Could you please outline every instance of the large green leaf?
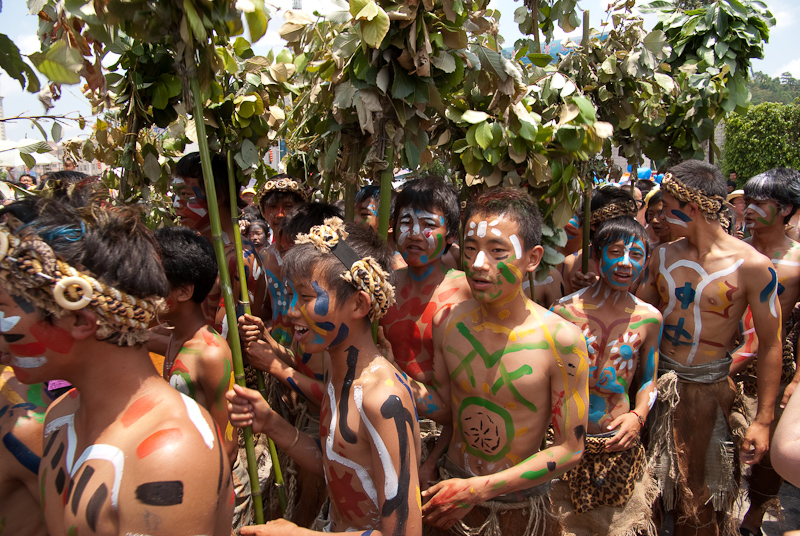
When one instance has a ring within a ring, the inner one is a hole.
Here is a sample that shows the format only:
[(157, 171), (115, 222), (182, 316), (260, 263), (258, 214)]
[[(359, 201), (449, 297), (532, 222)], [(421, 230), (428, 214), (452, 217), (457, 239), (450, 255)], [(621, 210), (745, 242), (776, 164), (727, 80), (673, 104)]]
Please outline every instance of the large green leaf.
[(23, 60), (18, 48), (5, 34), (0, 34), (0, 69), (2, 69), (13, 78), (17, 80), (22, 88), (30, 92), (35, 93), (39, 91), (40, 87), (39, 81), (33, 69)]
[(82, 66), (82, 57), (79, 51), (68, 46), (66, 40), (58, 40), (47, 51), (31, 54), (29, 57), (36, 68), (52, 82), (64, 84), (77, 84), (80, 80), (80, 76), (78, 73)]
[(475, 138), (479, 146), (484, 150), (488, 148), (492, 143), (493, 139), (492, 128), (488, 123), (484, 121), (476, 126), (475, 134)]

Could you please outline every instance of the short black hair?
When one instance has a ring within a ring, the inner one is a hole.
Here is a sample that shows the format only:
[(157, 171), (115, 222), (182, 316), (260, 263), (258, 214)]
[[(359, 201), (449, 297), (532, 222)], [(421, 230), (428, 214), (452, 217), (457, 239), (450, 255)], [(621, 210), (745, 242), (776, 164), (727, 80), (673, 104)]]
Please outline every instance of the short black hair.
[(759, 201), (770, 200), (774, 201), (782, 208), (791, 208), (790, 212), (784, 219), (784, 223), (788, 223), (790, 219), (800, 206), (800, 172), (791, 168), (780, 167), (768, 170), (749, 179), (744, 186), (744, 196)]
[(636, 181), (636, 186), (640, 191), (643, 197), (644, 198), (655, 186), (654, 181), (647, 179), (640, 179)]
[(644, 246), (646, 255), (649, 255), (649, 242), (645, 228), (635, 218), (625, 215), (609, 219), (601, 223), (596, 232), (591, 246), (594, 257), (598, 258), (602, 255), (602, 251), (604, 247), (620, 240), (625, 240), (631, 237), (641, 240)]
[(297, 207), (285, 218), (281, 224), (281, 236), (293, 243), (298, 234), (308, 233), (315, 225), (322, 225), (327, 218), (337, 217), (342, 218), (342, 214), (340, 210), (332, 204), (321, 202), (315, 202), (311, 203), (304, 203)]
[[(725, 199), (727, 196), (727, 183), (718, 167), (703, 161), (697, 160), (688, 160), (672, 167), (669, 171), (674, 177), (686, 186), (700, 191), (710, 197), (716, 196)], [(683, 207), (688, 203), (680, 201), (680, 206)]]
[(471, 199), (467, 204), (465, 215), (465, 222), (475, 215), (495, 216), (508, 215), (510, 220), (515, 221), (518, 225), (524, 251), (528, 251), (541, 244), (543, 219), (536, 203), (525, 191), (515, 188), (492, 188)]
[[(332, 290), (335, 300), (339, 303), (350, 298), (357, 290), (354, 284), (348, 282), (341, 277), (347, 270), (345, 266), (333, 253), (320, 251), (313, 244), (306, 243), (296, 245), (290, 249), (284, 257), (283, 268), (283, 276), (288, 281), (311, 281), (315, 279), (321, 279), (325, 284), (327, 288)], [(359, 226), (352, 222), (348, 222), (345, 226), (348, 236), (345, 242), (362, 258), (369, 256), (374, 258), (385, 272), (393, 279), (394, 273), (393, 267), (394, 257), (393, 253), (386, 244), (372, 229)]]
[(171, 288), (186, 284), (194, 285), (192, 301), (199, 304), (205, 300), (212, 288), (217, 278), (218, 268), (214, 249), (210, 242), (196, 231), (182, 226), (172, 226), (158, 229), (155, 235), (161, 249), (162, 257), (162, 265)]
[[(592, 213), (608, 205), (615, 204), (620, 205), (635, 204), (638, 210), (639, 205), (627, 187), (623, 187), (612, 184), (606, 184), (593, 190), (590, 208)], [(592, 229), (590, 223), (590, 237), (592, 240), (597, 229)], [(579, 211), (579, 218), (582, 226), (584, 224), (583, 219), (583, 211)]]
[(441, 211), (444, 217), (447, 230), (446, 239), (457, 239), (460, 228), (460, 206), (457, 189), (441, 177), (429, 176), (408, 182), (397, 196), (395, 201), (393, 210), (394, 232), (395, 236), (399, 236), (398, 227), (401, 210), (409, 206), (415, 209), (428, 211), (437, 210)]
[(271, 235), (268, 224), (264, 220), (260, 219), (251, 220), (248, 230), (248, 235), (253, 227), (260, 227), (264, 233), (265, 239), (268, 245), (270, 240)]
[[(214, 154), (211, 159), (211, 164), (215, 190), (218, 202), (230, 201), (229, 192), (229, 179), (226, 158), (222, 155), (218, 154)], [(174, 175), (178, 177), (187, 177), (199, 180), (200, 187), (205, 191), (204, 177), (202, 167), (200, 155), (197, 151), (186, 155), (178, 161), (175, 168)], [(241, 208), (245, 205), (238, 192), (238, 184), (234, 189), (237, 196), (237, 203)]]
[(59, 170), (61, 171), (50, 172), (44, 175), (37, 189), (44, 189), (46, 186), (52, 188), (56, 193), (56, 195), (65, 195), (66, 188), (72, 184), (80, 184), (88, 181), (89, 177), (87, 174), (78, 171), (70, 170)]

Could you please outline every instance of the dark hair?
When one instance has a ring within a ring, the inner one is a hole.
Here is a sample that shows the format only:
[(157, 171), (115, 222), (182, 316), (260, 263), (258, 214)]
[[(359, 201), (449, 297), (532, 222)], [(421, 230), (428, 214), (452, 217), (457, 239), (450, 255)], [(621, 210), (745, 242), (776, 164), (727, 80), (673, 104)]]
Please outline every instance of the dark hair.
[(374, 199), (379, 202), (380, 196), (380, 185), (366, 185), (356, 194), (355, 201), (356, 204), (360, 204), (368, 199)]
[(660, 189), (651, 195), (652, 196), (648, 199), (645, 214), (646, 223), (649, 224), (652, 219), (651, 217), (648, 217), (648, 211), (658, 203), (663, 201), (663, 193)]
[[(290, 249), (284, 257), (283, 268), (283, 276), (288, 281), (310, 281), (314, 279), (321, 279), (329, 290), (331, 289), (337, 302), (348, 300), (357, 290), (354, 284), (348, 282), (341, 277), (347, 270), (345, 266), (334, 254), (320, 251), (312, 244), (305, 243), (296, 245)], [(369, 256), (375, 259), (387, 274), (392, 278), (394, 274), (393, 266), (394, 258), (393, 252), (389, 249), (384, 241), (370, 228), (365, 228), (348, 221), (345, 228), (348, 234), (346, 242), (361, 258)]]
[(260, 212), (258, 208), (252, 205), (248, 205), (241, 210), (240, 219), (245, 220), (251, 222), (258, 220), (263, 220)]
[(513, 188), (491, 188), (468, 201), (465, 214), (465, 222), (475, 215), (494, 216), (507, 215), (511, 221), (515, 221), (518, 225), (523, 248), (526, 252), (541, 244), (543, 219), (537, 205), (527, 193), (519, 189)]
[(199, 304), (205, 300), (212, 288), (216, 280), (218, 269), (214, 248), (210, 242), (196, 231), (182, 226), (163, 227), (156, 231), (155, 235), (162, 251), (162, 265), (171, 288), (186, 284), (194, 285), (192, 301)]
[(46, 186), (54, 187), (57, 192), (61, 195), (66, 194), (60, 190), (66, 189), (70, 184), (80, 184), (86, 182), (89, 178), (89, 176), (82, 172), (71, 170), (62, 170), (58, 171), (50, 172), (44, 175), (37, 189), (42, 189)]
[(790, 212), (784, 219), (784, 224), (788, 222), (800, 206), (800, 171), (788, 168), (781, 167), (768, 170), (749, 179), (744, 186), (744, 196), (758, 201), (771, 200), (777, 203), (780, 209), (791, 208)]
[[(608, 205), (613, 204), (625, 205), (630, 203), (635, 204), (638, 211), (639, 205), (628, 188), (624, 188), (613, 184), (606, 184), (592, 191), (592, 197), (590, 205), (590, 209), (592, 213)], [(583, 211), (579, 211), (579, 218), (582, 226), (584, 224), (583, 219)], [(592, 229), (590, 224), (590, 238), (593, 238), (597, 229)]]
[(397, 228), (400, 218), (400, 211), (409, 206), (415, 209), (428, 211), (437, 210), (441, 211), (444, 217), (447, 230), (446, 239), (457, 238), (460, 228), (460, 207), (458, 193), (454, 186), (440, 177), (429, 176), (407, 183), (395, 199), (393, 211), (394, 231), (395, 236), (400, 236)]
[[(212, 155), (211, 164), (215, 190), (218, 202), (222, 203), (230, 200), (229, 193), (229, 181), (226, 158), (221, 155), (217, 154)], [(205, 194), (205, 186), (200, 155), (197, 151), (186, 155), (179, 160), (175, 167), (174, 175), (178, 177), (187, 177), (199, 180), (199, 184)], [(247, 205), (241, 199), (237, 186), (234, 190), (237, 192), (237, 204), (241, 207)]]
[[(295, 192), (286, 190), (274, 190), (265, 194), (258, 203), (259, 208), (263, 214), (263, 207), (270, 204), (275, 204), (287, 201), (291, 201), (297, 205), (301, 204), (305, 201), (301, 195)], [(295, 180), (289, 175), (284, 173), (272, 176), (268, 180), (288, 179)]]
[(249, 226), (248, 233), (255, 227), (260, 227), (264, 233), (266, 243), (269, 244), (270, 239), (271, 235), (268, 224), (264, 220), (260, 219), (251, 220)]
[(336, 217), (342, 218), (342, 213), (338, 208), (328, 203), (304, 203), (297, 207), (285, 218), (281, 224), (281, 236), (293, 243), (298, 234), (308, 233), (313, 226), (322, 225), (327, 218)]
[(640, 179), (636, 181), (636, 186), (641, 192), (643, 199), (655, 186), (654, 181), (647, 179)]
[[(166, 297), (169, 291), (169, 285), (162, 268), (158, 246), (152, 233), (140, 219), (140, 211), (133, 207), (119, 207), (107, 208), (97, 184), (85, 183), (66, 190), (58, 197), (44, 197), (16, 202), (0, 210), (0, 215), (11, 214), (27, 224), (24, 230), (37, 235), (50, 246), (58, 257), (78, 270), (86, 271), (103, 283), (139, 298)], [(119, 342), (124, 334), (120, 331), (112, 334), (104, 340), (114, 343)]]
[(737, 184), (735, 181), (730, 180), (726, 182), (727, 187), (732, 187), (735, 189)]
[(602, 222), (595, 233), (591, 246), (593, 255), (597, 258), (601, 256), (603, 248), (620, 240), (625, 240), (631, 237), (641, 240), (644, 246), (646, 255), (649, 255), (649, 242), (645, 228), (634, 218), (630, 216), (619, 216)]
[[(717, 196), (725, 199), (727, 196), (727, 183), (718, 167), (703, 161), (697, 160), (687, 160), (671, 168), (670, 171), (674, 178), (678, 180), (686, 186), (700, 191), (707, 196)], [(686, 206), (687, 202), (681, 202), (678, 204), (682, 207)]]

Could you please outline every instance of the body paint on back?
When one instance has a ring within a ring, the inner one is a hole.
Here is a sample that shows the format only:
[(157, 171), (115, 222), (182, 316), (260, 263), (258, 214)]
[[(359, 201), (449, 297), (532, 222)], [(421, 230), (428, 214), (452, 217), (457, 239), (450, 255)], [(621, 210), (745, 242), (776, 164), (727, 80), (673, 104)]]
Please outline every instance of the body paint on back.
[[(410, 413), (403, 405), (398, 395), (390, 395), (381, 407), (381, 415), (386, 419), (392, 419), (396, 426), (398, 437), (398, 448), (401, 455), (399, 477), (397, 481), (397, 489), (395, 495), (391, 498), (387, 495), (381, 513), (382, 517), (388, 517), (397, 510), (397, 521), (393, 536), (403, 536), (406, 532), (405, 528), (409, 513), (408, 496), (410, 489), (410, 464), (411, 464), (409, 447), (410, 443), (408, 428), (412, 430), (414, 422)], [(419, 492), (417, 488), (417, 496), (419, 499)]]

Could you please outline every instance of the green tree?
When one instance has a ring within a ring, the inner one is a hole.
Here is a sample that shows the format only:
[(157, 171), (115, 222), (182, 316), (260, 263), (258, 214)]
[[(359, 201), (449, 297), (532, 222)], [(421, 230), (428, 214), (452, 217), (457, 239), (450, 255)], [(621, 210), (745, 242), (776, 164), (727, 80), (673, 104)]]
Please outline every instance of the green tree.
[(752, 95), (751, 104), (755, 105), (767, 102), (774, 102), (786, 104), (792, 103), (796, 98), (800, 97), (800, 82), (792, 77), (790, 73), (785, 73), (780, 77), (771, 78), (766, 74), (762, 72), (755, 72), (746, 86)]
[(766, 170), (779, 166), (800, 169), (800, 99), (791, 104), (764, 103), (751, 107), (746, 114), (731, 116), (725, 124), (724, 160), (721, 167), (726, 175), (735, 170), (742, 181)]

